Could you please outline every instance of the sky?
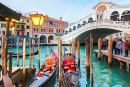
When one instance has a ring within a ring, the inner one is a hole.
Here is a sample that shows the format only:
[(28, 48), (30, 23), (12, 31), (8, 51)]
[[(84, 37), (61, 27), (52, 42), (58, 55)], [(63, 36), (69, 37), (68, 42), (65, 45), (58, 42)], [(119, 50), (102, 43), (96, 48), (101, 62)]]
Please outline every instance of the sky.
[[(99, 0), (0, 0), (1, 3), (14, 10), (15, 11), (23, 13), (21, 14), (28, 13), (34, 11), (38, 11), (40, 13), (44, 15), (48, 15), (48, 16), (53, 18), (60, 19), (61, 16), (62, 18), (63, 19), (61, 20), (66, 21), (70, 23), (74, 23), (87, 16), (93, 12), (92, 6), (93, 7), (98, 3), (102, 0)], [(101, 1), (109, 1), (119, 5), (125, 5), (130, 4), (130, 0), (103, 0)]]

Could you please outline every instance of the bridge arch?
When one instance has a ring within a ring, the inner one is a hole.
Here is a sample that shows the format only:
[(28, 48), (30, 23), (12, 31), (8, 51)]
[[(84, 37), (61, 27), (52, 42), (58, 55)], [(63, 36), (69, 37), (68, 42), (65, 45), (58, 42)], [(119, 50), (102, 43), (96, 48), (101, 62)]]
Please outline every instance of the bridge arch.
[(121, 18), (122, 21), (130, 21), (130, 10), (127, 10), (123, 12)]
[(113, 11), (115, 12), (112, 12), (111, 16), (111, 20), (115, 21), (119, 20), (119, 12), (117, 11)]
[(73, 31), (76, 30), (76, 26), (73, 26)]
[[(94, 29), (91, 28), (89, 29), (85, 29), (85, 31), (81, 32), (75, 37), (75, 38), (77, 42), (78, 38), (82, 38), (80, 39), (80, 43), (85, 43), (85, 38), (90, 36), (90, 32), (93, 36), (93, 40), (95, 44), (96, 43), (98, 42), (98, 38), (103, 38), (114, 33), (121, 32), (120, 30), (111, 29), (107, 28), (98, 28), (96, 29), (92, 28)], [(97, 34), (97, 32), (98, 32), (98, 33)]]
[(65, 34), (68, 34), (68, 31), (66, 29)]

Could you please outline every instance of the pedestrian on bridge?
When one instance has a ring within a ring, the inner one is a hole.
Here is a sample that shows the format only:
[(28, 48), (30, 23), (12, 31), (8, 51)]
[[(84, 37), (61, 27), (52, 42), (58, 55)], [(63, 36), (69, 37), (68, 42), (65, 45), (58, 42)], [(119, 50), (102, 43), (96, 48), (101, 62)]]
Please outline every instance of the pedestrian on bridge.
[(128, 57), (128, 51), (129, 43), (127, 39), (124, 44), (125, 48), (125, 57)]
[(124, 55), (122, 53), (123, 43), (121, 39), (119, 39), (118, 48), (118, 55), (121, 55), (119, 54)]

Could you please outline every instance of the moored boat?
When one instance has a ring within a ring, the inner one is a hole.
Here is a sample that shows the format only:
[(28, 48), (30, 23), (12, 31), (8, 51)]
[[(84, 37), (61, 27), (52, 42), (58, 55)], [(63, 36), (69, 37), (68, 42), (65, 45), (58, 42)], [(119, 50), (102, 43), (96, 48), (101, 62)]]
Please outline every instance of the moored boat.
[(45, 63), (43, 64), (38, 72), (37, 76), (36, 76), (31, 80), (27, 86), (28, 87), (44, 87), (46, 84), (47, 86), (47, 84), (54, 76), (57, 69), (57, 57), (56, 53), (54, 53), (51, 49), (50, 56), (46, 58)]
[(64, 53), (63, 63), (62, 68), (62, 82), (64, 87), (76, 87), (78, 85), (79, 75), (79, 68), (75, 60), (73, 55), (65, 48)]

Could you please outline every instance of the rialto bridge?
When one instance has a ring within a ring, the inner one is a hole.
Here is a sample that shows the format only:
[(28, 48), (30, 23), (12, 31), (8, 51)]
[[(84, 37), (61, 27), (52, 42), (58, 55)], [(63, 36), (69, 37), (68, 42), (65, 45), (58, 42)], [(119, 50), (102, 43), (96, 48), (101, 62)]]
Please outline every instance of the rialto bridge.
[[(89, 37), (89, 34), (92, 33), (94, 41), (95, 42), (97, 42), (98, 38), (102, 38), (114, 33), (121, 32), (129, 33), (130, 35), (130, 5), (118, 5), (111, 2), (99, 2), (98, 4), (93, 7), (93, 13), (84, 18), (77, 22), (72, 24), (67, 28), (66, 28), (64, 36), (62, 36), (63, 43), (65, 44), (69, 44), (72, 39), (76, 39), (76, 41), (79, 37), (80, 38), (80, 42), (83, 43), (84, 43), (86, 37)], [(106, 14), (104, 13), (105, 11), (106, 13)], [(105, 16), (107, 17), (104, 17)]]

